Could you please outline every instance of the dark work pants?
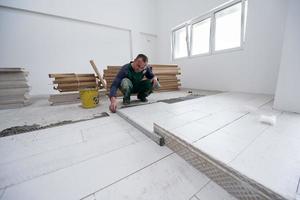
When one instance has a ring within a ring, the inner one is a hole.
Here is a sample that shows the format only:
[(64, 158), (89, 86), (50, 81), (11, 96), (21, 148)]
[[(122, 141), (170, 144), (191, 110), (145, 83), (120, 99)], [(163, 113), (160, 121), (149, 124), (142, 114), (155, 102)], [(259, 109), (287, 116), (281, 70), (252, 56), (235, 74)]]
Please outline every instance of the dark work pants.
[(139, 99), (147, 97), (151, 92), (152, 94), (152, 88), (153, 90), (152, 84), (150, 80), (143, 80), (137, 83), (135, 83), (133, 84), (131, 80), (127, 78), (123, 78), (120, 87), (120, 89), (124, 96), (124, 99), (130, 99), (131, 94), (137, 93), (137, 96)]

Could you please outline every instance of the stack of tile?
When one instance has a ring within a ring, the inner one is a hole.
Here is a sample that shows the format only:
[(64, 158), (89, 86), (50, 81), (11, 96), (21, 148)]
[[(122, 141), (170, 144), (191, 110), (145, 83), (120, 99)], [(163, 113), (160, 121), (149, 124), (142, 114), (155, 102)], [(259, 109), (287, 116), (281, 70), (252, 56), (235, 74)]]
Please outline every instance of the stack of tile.
[(23, 68), (0, 68), (0, 109), (16, 108), (21, 107), (22, 107), (29, 104), (30, 103), (29, 96), (29, 92), (30, 88), (27, 81), (28, 72)]
[[(153, 72), (159, 79), (159, 80), (161, 87), (156, 91), (171, 91), (178, 90), (181, 85), (180, 83), (180, 79), (178, 79), (178, 75), (180, 75), (180, 70), (178, 66), (179, 65), (151, 65)], [(121, 67), (122, 66), (108, 66), (104, 71), (104, 79), (106, 80), (107, 84), (107, 90), (108, 92), (114, 79), (119, 71)], [(122, 92), (118, 91), (118, 96), (120, 96)]]

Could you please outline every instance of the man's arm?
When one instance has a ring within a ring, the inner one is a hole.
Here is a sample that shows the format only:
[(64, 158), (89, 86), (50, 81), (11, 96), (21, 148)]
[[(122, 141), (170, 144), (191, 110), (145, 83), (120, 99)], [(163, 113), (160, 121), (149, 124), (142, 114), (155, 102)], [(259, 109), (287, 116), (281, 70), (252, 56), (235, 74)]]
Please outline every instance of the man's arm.
[(153, 79), (155, 76), (153, 72), (152, 71), (152, 67), (149, 65), (147, 66), (146, 67), (145, 77), (148, 79)]
[(111, 86), (109, 95), (110, 99), (112, 97), (116, 97), (117, 91), (120, 86), (122, 79), (126, 77), (127, 73), (127, 67), (129, 66), (125, 65), (120, 69), (120, 70), (114, 80)]
[(160, 85), (158, 79), (152, 71), (152, 68), (149, 64), (146, 68), (145, 78), (146, 76), (146, 78), (151, 80), (154, 88), (157, 89), (161, 86)]
[(120, 70), (114, 80), (111, 86), (109, 96), (111, 103), (109, 109), (110, 107), (111, 112), (116, 112), (117, 106), (117, 102), (116, 97), (117, 91), (121, 83), (122, 79), (126, 77), (128, 71), (128, 66), (126, 65), (124, 65)]

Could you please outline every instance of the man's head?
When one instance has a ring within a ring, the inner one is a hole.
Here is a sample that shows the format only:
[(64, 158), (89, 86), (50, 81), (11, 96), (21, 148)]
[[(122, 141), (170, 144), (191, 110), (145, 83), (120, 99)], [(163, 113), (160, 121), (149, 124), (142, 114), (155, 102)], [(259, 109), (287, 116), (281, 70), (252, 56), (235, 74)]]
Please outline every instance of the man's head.
[(132, 64), (132, 66), (134, 70), (134, 71), (139, 72), (143, 70), (147, 64), (148, 62), (148, 58), (147, 56), (143, 54), (139, 54), (134, 60)]

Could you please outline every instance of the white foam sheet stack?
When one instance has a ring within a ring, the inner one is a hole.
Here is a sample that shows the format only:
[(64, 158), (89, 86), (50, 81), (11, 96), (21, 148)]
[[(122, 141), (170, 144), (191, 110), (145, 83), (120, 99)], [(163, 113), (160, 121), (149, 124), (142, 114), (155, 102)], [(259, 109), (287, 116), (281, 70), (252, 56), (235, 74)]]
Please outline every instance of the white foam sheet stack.
[(29, 96), (29, 92), (30, 88), (27, 81), (28, 73), (24, 68), (0, 68), (0, 109), (5, 109), (22, 107), (29, 104), (30, 103)]

